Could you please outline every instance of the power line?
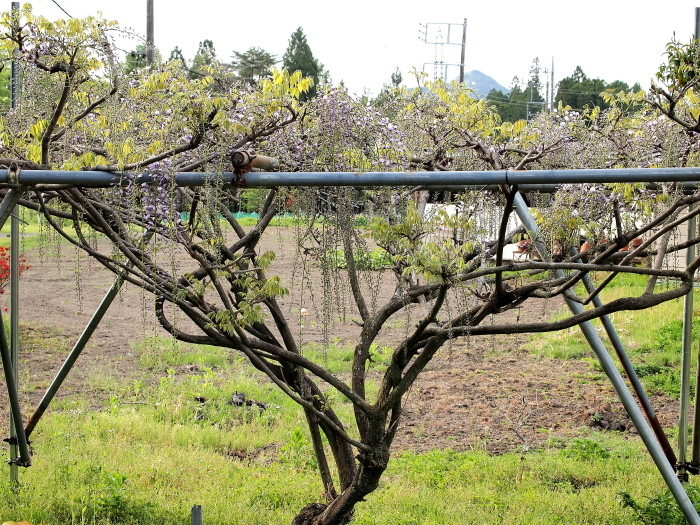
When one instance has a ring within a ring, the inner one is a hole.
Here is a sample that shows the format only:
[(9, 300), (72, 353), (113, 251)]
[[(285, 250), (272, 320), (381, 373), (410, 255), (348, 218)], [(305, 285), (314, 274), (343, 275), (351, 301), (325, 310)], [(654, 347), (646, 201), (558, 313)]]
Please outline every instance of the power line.
[(70, 18), (75, 18), (69, 14), (56, 0), (52, 0), (53, 3)]

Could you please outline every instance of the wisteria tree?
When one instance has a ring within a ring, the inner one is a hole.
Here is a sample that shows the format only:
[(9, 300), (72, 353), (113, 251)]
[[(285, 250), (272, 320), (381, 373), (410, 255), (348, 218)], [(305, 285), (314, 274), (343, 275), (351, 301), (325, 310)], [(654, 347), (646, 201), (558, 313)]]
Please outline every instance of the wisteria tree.
[[(199, 170), (216, 174), (231, 170), (231, 154), (246, 149), (276, 156), (285, 171), (489, 170), (693, 164), (697, 158), (696, 144), (670, 114), (634, 106), (644, 95), (620, 95), (608, 111), (580, 115), (563, 108), (552, 114), (540, 114), (531, 122), (502, 123), (488, 105), (462, 86), (427, 83), (412, 91), (396, 88), (385, 114), (360, 103), (340, 88), (328, 87), (304, 105), (298, 101), (312, 81), (281, 71), (253, 86), (234, 84), (224, 71), (209, 69), (204, 77), (190, 80), (177, 65), (161, 64), (126, 76), (112, 49), (110, 35), (118, 27), (98, 19), (47, 22), (25, 9), (20, 19), (3, 16), (0, 48), (21, 62), (22, 84), (20, 104), (0, 117), (0, 164), (25, 169), (103, 170), (122, 173), (122, 183), (114, 188), (28, 186), (21, 204), (40, 212), (54, 229), (109, 270), (154, 296), (158, 323), (178, 340), (221, 346), (244, 356), (265, 378), (298, 403), (306, 418), (325, 498), (299, 510), (294, 525), (349, 523), (358, 503), (375, 490), (389, 462), (407, 391), (447, 342), (459, 337), (558, 330), (619, 310), (647, 308), (688, 293), (700, 260), (683, 269), (636, 266), (638, 256), (651, 254), (654, 240), (697, 216), (698, 210), (683, 212), (700, 197), (673, 187), (659, 193), (635, 185), (580, 185), (537, 200), (542, 241), (556, 257), (504, 260), (504, 247), (525, 232), (511, 216), (518, 188), (511, 186), (489, 193), (469, 189), (451, 190), (459, 213), (429, 212), (417, 205), (413, 195), (422, 188), (335, 188), (269, 189), (263, 194), (257, 226), (244, 229), (229, 210), (240, 190), (217, 175), (198, 188), (178, 187), (175, 174)], [(279, 298), (288, 293), (284, 283), (270, 271), (274, 253), (262, 253), (258, 244), (273, 217), (283, 208), (296, 214), (303, 225), (299, 254), (327, 275), (340, 276), (348, 283), (358, 329), (350, 379), (346, 381), (304, 355)], [(599, 276), (630, 273), (649, 279), (674, 279), (675, 285), (610, 302), (558, 320), (509, 322), (506, 313), (532, 299), (562, 296), (587, 305), (589, 298), (576, 295), (576, 286), (593, 271)], [(368, 394), (367, 371), (374, 345), (390, 321), (410, 309), (413, 322), (405, 337), (394, 345), (376, 394)], [(377, 278), (394, 280), (395, 293), (383, 304), (371, 294)], [(329, 401), (331, 391), (353, 403), (353, 418), (343, 421)], [(384, 265), (371, 271), (361, 261), (376, 245), (386, 252)], [(361, 207), (372, 220), (362, 232), (357, 226), (356, 213)], [(586, 239), (592, 247), (579, 255), (568, 255)], [(175, 311), (184, 314), (188, 323), (173, 322)], [(440, 229), (452, 233), (442, 238), (428, 235)], [(644, 240), (638, 248), (626, 249), (636, 237)], [(662, 160), (652, 157), (663, 148)]]

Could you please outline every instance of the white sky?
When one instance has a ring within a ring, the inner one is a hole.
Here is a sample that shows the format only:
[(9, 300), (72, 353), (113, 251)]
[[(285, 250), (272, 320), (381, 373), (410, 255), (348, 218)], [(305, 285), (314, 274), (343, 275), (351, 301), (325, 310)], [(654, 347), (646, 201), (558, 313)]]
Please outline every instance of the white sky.
[[(508, 88), (514, 75), (526, 80), (533, 57), (539, 57), (541, 64), (549, 70), (554, 59), (554, 83), (570, 75), (579, 64), (588, 77), (639, 83), (646, 88), (662, 60), (666, 43), (675, 35), (683, 42), (688, 42), (695, 28), (695, 8), (700, 1), (677, 0), (659, 5), (614, 0), (577, 2), (504, 0), (475, 2), (435, 0), (428, 2), (361, 0), (340, 3), (327, 0), (265, 0), (257, 3), (207, 0), (155, 0), (155, 44), (167, 59), (174, 46), (179, 46), (188, 61), (193, 57), (201, 40), (212, 39), (219, 59), (229, 61), (233, 50), (242, 52), (255, 45), (282, 58), (291, 33), (302, 26), (315, 57), (324, 64), (334, 82), (343, 81), (352, 93), (361, 94), (366, 90), (375, 96), (397, 66), (402, 71), (404, 82), (410, 85), (409, 71), (435, 59), (436, 46), (423, 44), (419, 38), (422, 23), (461, 23), (467, 17), (466, 70), (478, 69)], [(146, 0), (56, 0), (72, 17), (84, 17), (102, 12), (104, 18), (116, 20), (142, 35), (146, 33)], [(52, 0), (33, 0), (34, 12), (52, 18), (66, 17)], [(443, 62), (460, 63), (460, 46), (444, 46)], [(461, 43), (461, 27), (452, 26), (453, 41)], [(128, 50), (136, 46), (136, 42), (123, 41), (119, 44)], [(458, 75), (458, 66), (449, 69), (450, 77)], [(431, 77), (434, 68), (427, 66)]]

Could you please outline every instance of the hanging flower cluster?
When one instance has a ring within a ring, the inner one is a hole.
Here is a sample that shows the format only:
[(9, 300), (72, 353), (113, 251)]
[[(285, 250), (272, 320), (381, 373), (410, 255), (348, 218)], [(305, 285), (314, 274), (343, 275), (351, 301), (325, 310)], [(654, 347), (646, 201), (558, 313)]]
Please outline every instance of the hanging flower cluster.
[(175, 178), (175, 172), (170, 162), (166, 160), (149, 165), (142, 174), (151, 180), (140, 184), (141, 203), (144, 213), (143, 218), (146, 224), (153, 227), (161, 227), (165, 225), (180, 225), (180, 215), (175, 206), (174, 197), (176, 193)]
[(397, 125), (370, 104), (353, 99), (344, 87), (325, 87), (307, 109), (306, 118), (280, 132), (278, 136), (270, 139), (265, 146), (273, 148), (283, 164), (294, 170), (309, 171), (399, 171), (407, 168), (407, 154), (402, 133)]

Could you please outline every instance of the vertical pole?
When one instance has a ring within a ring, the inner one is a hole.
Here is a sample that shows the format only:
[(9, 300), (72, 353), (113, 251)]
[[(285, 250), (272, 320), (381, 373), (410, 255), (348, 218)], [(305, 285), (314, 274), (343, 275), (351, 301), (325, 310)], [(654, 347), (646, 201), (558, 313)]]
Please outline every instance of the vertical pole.
[[(642, 413), (627, 387), (625, 382), (591, 322), (587, 321), (581, 324), (580, 328), (590, 346), (596, 355), (604, 371), (610, 380), (617, 395), (626, 410), (662, 476), (688, 522), (693, 525), (700, 525), (700, 518), (664, 453)], [(532, 239), (539, 239), (539, 230), (521, 195), (517, 193), (514, 200), (516, 212)], [(584, 309), (582, 305), (565, 297), (567, 304), (574, 315), (583, 313)], [(537, 247), (541, 254), (542, 260), (549, 260), (541, 242), (536, 240)], [(559, 269), (554, 273), (558, 277), (563, 277), (563, 272)]]
[[(19, 206), (15, 206), (11, 222), (10, 281), (10, 303), (11, 307), (10, 332), (10, 362), (15, 388), (18, 383), (18, 351), (17, 328), (15, 320), (18, 313), (17, 302), (18, 289), (17, 284), (18, 278), (18, 239), (19, 225), (17, 215)], [(18, 466), (17, 462), (19, 454), (17, 442), (17, 432), (18, 428), (14, 421), (17, 417), (11, 407), (10, 428), (10, 480), (13, 485), (17, 486), (19, 482)], [(14, 110), (18, 105), (19, 91), (19, 63), (14, 59), (11, 66), (11, 106)], [(18, 25), (19, 11), (20, 7), (19, 2), (12, 2), (11, 9), (13, 20), (13, 33)]]
[[(690, 404), (690, 379), (693, 309), (693, 300), (694, 290), (691, 290), (684, 298), (681, 366), (680, 389), (680, 407), (678, 441), (678, 459), (679, 465), (678, 476), (681, 481), (688, 481), (688, 474), (684, 467), (687, 462), (688, 428), (688, 412)], [(696, 219), (692, 218), (688, 223), (687, 239), (695, 238), (696, 226)], [(686, 252), (686, 266), (690, 265), (695, 257), (695, 246), (689, 246)], [(693, 208), (691, 204), (689, 212)]]
[(463, 23), (463, 29), (461, 50), (460, 73), (460, 83), (464, 83), (465, 71), (465, 63), (466, 41), (467, 20), (468, 19), (464, 18)]
[(23, 427), (23, 423), (19, 401), (19, 397), (11, 361), (12, 360), (8, 343), (5, 333), (3, 320), (0, 314), (0, 359), (4, 372), (10, 405), (11, 421), (15, 430), (15, 440), (11, 440), (15, 447), (19, 447), (19, 460), (16, 456), (10, 466), (16, 466), (20, 465), (27, 467), (31, 462), (27, 438)]
[[(19, 225), (17, 214), (19, 210), (19, 206), (15, 206), (14, 212), (11, 218), (11, 230), (10, 235), (11, 239), (10, 262), (10, 350), (12, 373), (15, 385), (18, 389), (18, 356), (19, 350), (18, 327), (18, 278), (19, 256), (18, 252), (19, 248)], [(15, 417), (11, 417), (10, 448), (10, 458), (11, 462), (10, 469), (11, 479), (12, 483), (18, 483), (18, 470), (17, 461), (18, 457), (17, 434), (17, 428), (15, 424)]]
[(147, 19), (146, 58), (146, 62), (149, 67), (153, 65), (154, 37), (154, 6), (153, 4), (154, 0), (147, 0)]
[(191, 524), (194, 525), (201, 525), (203, 524), (202, 517), (202, 509), (201, 505), (194, 505), (191, 510)]
[(551, 65), (551, 84), (550, 111), (553, 111), (554, 107), (554, 59), (552, 56)]
[[(690, 404), (690, 378), (691, 356), (694, 289), (684, 297), (684, 310), (682, 340), (681, 376), (680, 395), (679, 440), (679, 449), (678, 458), (680, 466), (678, 473), (679, 479), (686, 482), (688, 478), (687, 472), (683, 467), (687, 462), (688, 428), (688, 412)], [(692, 463), (696, 465), (700, 462), (698, 455), (700, 451), (700, 441), (698, 441), (698, 427), (694, 425), (691, 449), (692, 453)], [(696, 228), (696, 219), (692, 218), (688, 223), (687, 239), (695, 238)], [(700, 8), (695, 8), (695, 33), (694, 38), (698, 39), (700, 35)], [(686, 249), (686, 267), (695, 259), (695, 248), (693, 244)], [(696, 394), (694, 413), (694, 420), (696, 424), (700, 416), (698, 412), (698, 399)], [(689, 211), (693, 209), (694, 205), (690, 205)]]

